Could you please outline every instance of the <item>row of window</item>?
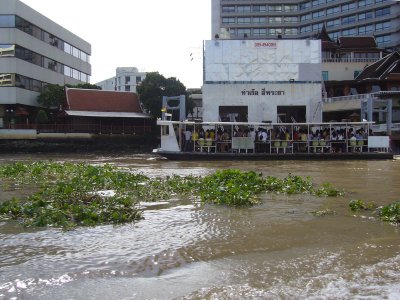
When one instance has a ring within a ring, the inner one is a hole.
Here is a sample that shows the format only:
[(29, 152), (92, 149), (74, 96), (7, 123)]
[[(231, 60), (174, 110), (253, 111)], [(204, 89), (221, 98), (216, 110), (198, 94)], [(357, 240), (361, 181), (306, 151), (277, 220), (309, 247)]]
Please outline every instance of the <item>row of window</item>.
[(0, 87), (17, 87), (37, 92), (42, 92), (47, 83), (34, 79), (24, 76), (17, 74), (10, 73), (6, 74), (0, 74)]
[(89, 83), (89, 75), (51, 59), (17, 45), (0, 45), (0, 57), (15, 57), (39, 66), (65, 75), (66, 76), (85, 82)]
[(281, 35), (283, 34), (288, 36), (293, 35), (297, 35), (298, 33), (298, 29), (296, 28), (264, 28), (239, 28), (235, 29), (230, 29), (230, 33), (231, 37), (239, 37), (252, 36), (256, 37), (265, 36), (274, 36)]
[[(298, 34), (298, 28), (232, 28), (229, 30), (231, 38), (240, 38), (248, 36), (258, 37), (263, 36), (273, 36), (284, 35), (289, 36)], [(366, 33), (370, 33), (370, 28), (365, 28), (368, 26), (362, 26), (358, 28), (353, 28), (335, 32), (329, 33), (330, 39), (335, 40), (341, 36), (354, 36), (359, 34), (363, 35)], [(375, 37), (377, 44), (381, 46), (391, 43), (391, 35), (383, 35)], [(323, 22), (318, 24), (314, 24), (306, 27), (308, 31), (301, 32), (315, 31), (316, 32), (321, 30), (323, 26)]]
[(298, 7), (297, 5), (287, 4), (281, 4), (277, 5), (223, 5), (222, 8), (222, 12), (225, 13), (237, 13), (258, 12), (293, 12), (298, 11)]
[[(360, 7), (359, 8), (376, 4), (384, 2), (386, 0), (360, 0), (358, 1), (354, 1), (343, 5), (343, 8), (347, 10), (354, 9), (358, 7)], [(312, 1), (304, 2), (299, 5), (300, 10), (310, 9), (311, 7), (315, 7), (327, 4), (334, 2), (340, 2), (337, 0), (314, 0)]]
[(225, 24), (275, 24), (279, 24), (283, 23), (288, 24), (298, 23), (298, 17), (268, 17), (270, 18), (264, 17), (236, 17), (238, 18), (232, 17), (223, 17), (222, 19), (222, 23)]
[[(387, 8), (378, 9), (360, 13), (349, 16), (348, 18), (351, 18), (355, 23), (357, 20), (362, 21), (375, 17), (378, 18), (384, 16), (390, 15), (390, 7), (385, 7)], [(300, 21), (304, 22), (305, 21), (313, 19), (321, 18), (327, 16), (341, 13), (340, 6), (336, 7), (333, 7), (326, 10), (322, 10), (311, 13), (305, 14), (300, 16)]]
[(0, 15), (0, 28), (16, 28), (49, 44), (75, 57), (80, 59), (85, 62), (90, 62), (90, 55), (79, 49), (73, 46), (59, 38), (43, 30), (29, 22), (18, 16), (14, 15)]
[[(327, 3), (335, 2), (335, 0), (316, 0), (307, 2), (298, 5), (294, 4), (281, 4), (259, 5), (222, 5), (222, 13), (238, 13), (261, 12), (295, 12), (301, 10), (306, 10), (315, 7), (324, 5)], [(384, 0), (361, 0), (359, 1), (355, 1), (337, 6), (326, 10), (327, 15), (338, 12), (339, 11), (343, 12), (359, 8), (363, 8), (378, 3), (384, 2)]]

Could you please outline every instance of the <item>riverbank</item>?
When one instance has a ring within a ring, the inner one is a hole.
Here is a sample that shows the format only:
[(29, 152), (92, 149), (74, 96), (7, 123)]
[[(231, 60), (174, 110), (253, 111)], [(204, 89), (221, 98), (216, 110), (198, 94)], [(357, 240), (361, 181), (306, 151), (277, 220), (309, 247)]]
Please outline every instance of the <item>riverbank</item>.
[(156, 137), (148, 136), (150, 137), (120, 136), (111, 136), (107, 135), (89, 139), (70, 139), (34, 140), (0, 140), (0, 153), (6, 154), (31, 153), (113, 153), (151, 153), (152, 150), (157, 147), (158, 141)]

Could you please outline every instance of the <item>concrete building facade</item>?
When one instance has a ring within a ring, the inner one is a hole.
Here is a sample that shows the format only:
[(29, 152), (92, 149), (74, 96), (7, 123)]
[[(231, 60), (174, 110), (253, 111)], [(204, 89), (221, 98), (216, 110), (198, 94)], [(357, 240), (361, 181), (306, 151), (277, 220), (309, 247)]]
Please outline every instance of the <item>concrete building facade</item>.
[(378, 46), (398, 51), (400, 42), (400, 2), (392, 0), (272, 0), (212, 0), (212, 37), (239, 39), (247, 38), (252, 39), (268, 39), (280, 37), (292, 39), (297, 38), (309, 38), (320, 32), (325, 24), (329, 36), (334, 40), (342, 36), (369, 36), (374, 35)]
[(137, 92), (137, 86), (144, 80), (146, 76), (146, 72), (141, 72), (135, 67), (118, 67), (116, 70), (116, 76), (102, 81), (95, 84), (102, 88), (102, 90), (117, 91)]
[(56, 84), (60, 85), (86, 83), (90, 82), (91, 69), (90, 58), (92, 45), (18, 0), (1, 0), (0, 5), (0, 127), (4, 126), (3, 118), (13, 119), (19, 107), (38, 107), (37, 97), (47, 84)]

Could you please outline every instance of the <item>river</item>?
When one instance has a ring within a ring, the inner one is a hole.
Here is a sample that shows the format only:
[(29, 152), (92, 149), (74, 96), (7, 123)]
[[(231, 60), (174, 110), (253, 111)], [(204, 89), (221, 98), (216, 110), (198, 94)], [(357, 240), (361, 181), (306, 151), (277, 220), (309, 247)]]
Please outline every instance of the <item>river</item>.
[[(0, 162), (43, 160), (86, 162), (96, 164), (108, 163), (135, 169), (148, 176), (185, 175), (204, 175), (222, 168), (235, 168), (254, 171), (283, 178), (290, 174), (308, 176), (317, 184), (328, 182), (347, 193), (339, 198), (321, 198), (308, 195), (293, 196), (268, 194), (262, 197), (262, 204), (249, 208), (231, 208), (200, 204), (194, 200), (180, 199), (167, 202), (143, 203), (144, 219), (134, 224), (81, 228), (66, 232), (56, 229), (27, 230), (11, 223), (0, 223), (0, 299), (400, 299), (400, 227), (376, 220), (368, 213), (351, 213), (348, 204), (350, 200), (357, 199), (382, 205), (400, 200), (400, 160), (370, 161), (291, 161), (251, 162), (241, 161), (179, 162), (157, 159), (152, 155), (112, 156), (64, 154), (60, 155), (33, 154), (29, 155), (3, 155)], [(317, 217), (309, 212), (324, 209), (336, 210), (336, 215)], [(0, 199), (10, 196), (10, 191), (0, 190)]]

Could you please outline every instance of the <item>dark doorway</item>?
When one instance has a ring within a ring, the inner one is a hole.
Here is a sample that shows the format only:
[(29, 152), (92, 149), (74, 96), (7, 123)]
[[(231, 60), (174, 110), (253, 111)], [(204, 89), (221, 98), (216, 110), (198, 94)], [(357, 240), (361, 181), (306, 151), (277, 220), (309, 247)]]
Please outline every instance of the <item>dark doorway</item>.
[(226, 122), (248, 122), (248, 107), (246, 106), (220, 106), (219, 109), (219, 114), (221, 121)]
[(306, 121), (306, 106), (277, 106), (277, 115), (281, 122), (286, 123), (296, 123), (294, 122), (301, 123), (305, 123)]

